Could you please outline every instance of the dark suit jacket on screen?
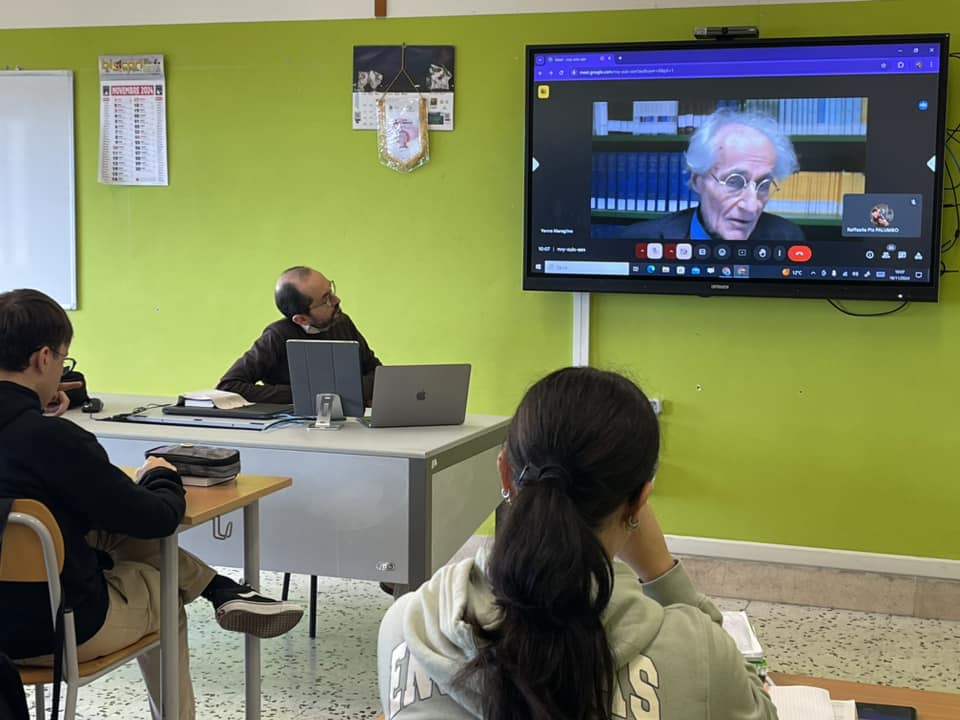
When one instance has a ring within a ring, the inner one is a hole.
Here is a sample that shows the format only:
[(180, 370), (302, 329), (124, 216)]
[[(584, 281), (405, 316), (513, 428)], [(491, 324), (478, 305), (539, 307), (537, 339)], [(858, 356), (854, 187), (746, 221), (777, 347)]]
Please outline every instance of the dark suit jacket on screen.
[[(635, 223), (628, 226), (621, 232), (620, 237), (624, 239), (641, 240), (689, 240), (691, 218), (697, 210), (692, 208), (659, 218)], [(758, 222), (748, 240), (753, 241), (780, 242), (785, 243), (802, 242), (804, 238), (801, 228), (792, 222), (776, 215), (768, 213), (762, 213)]]

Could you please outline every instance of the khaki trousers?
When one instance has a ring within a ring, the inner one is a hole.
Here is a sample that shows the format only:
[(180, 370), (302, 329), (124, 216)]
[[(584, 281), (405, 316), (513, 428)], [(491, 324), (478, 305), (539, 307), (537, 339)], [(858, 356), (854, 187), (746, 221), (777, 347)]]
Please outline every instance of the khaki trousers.
[[(104, 571), (109, 597), (109, 604), (105, 622), (95, 635), (78, 647), (78, 660), (83, 662), (112, 653), (132, 644), (148, 634), (160, 630), (160, 585), (161, 541), (138, 539), (93, 532), (87, 538), (92, 545), (108, 552), (115, 562), (113, 569)], [(180, 720), (195, 720), (194, 698), (189, 668), (186, 616), (183, 606), (199, 596), (216, 574), (214, 570), (185, 550), (179, 550), (179, 578), (180, 602), (178, 627)], [(137, 658), (149, 693), (153, 718), (159, 720), (161, 701), (161, 664), (160, 651), (159, 646)], [(52, 665), (52, 656), (17, 661), (25, 665)]]

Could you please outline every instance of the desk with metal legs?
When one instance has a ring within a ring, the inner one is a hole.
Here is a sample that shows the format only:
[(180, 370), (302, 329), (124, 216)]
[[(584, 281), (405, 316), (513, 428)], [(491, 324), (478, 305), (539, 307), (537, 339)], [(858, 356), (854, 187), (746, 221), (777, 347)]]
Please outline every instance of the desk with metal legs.
[[(259, 590), (260, 557), (259, 534), (259, 499), (292, 485), (291, 478), (241, 475), (233, 482), (208, 488), (188, 487), (186, 494), (186, 512), (177, 533), (164, 539), (162, 545), (160, 633), (161, 637), (162, 693), (161, 717), (165, 720), (174, 720), (179, 717), (179, 663), (178, 640), (179, 584), (178, 556), (180, 532), (200, 525), (219, 516), (242, 508), (244, 525), (243, 567), (245, 580), (255, 590)], [(245, 672), (246, 720), (259, 720), (261, 706), (260, 639), (248, 634), (245, 638)]]
[[(100, 421), (96, 419), (154, 402), (173, 402), (172, 398), (102, 395), (105, 410), (94, 418), (72, 410), (64, 416), (96, 435), (116, 464), (141, 465), (145, 450), (163, 444), (187, 442), (240, 449), (242, 472), (293, 478), (293, 487), (265, 498), (261, 506), (262, 566), (267, 570), (377, 581), (416, 587), (451, 558), (501, 502), (495, 459), (505, 436), (508, 417), (468, 415), (463, 425), (435, 427), (369, 428), (352, 419), (337, 431), (310, 430), (299, 424), (261, 431)], [(238, 511), (221, 519), (219, 532), (189, 532), (181, 538), (181, 544), (210, 564), (240, 567), (244, 534)]]

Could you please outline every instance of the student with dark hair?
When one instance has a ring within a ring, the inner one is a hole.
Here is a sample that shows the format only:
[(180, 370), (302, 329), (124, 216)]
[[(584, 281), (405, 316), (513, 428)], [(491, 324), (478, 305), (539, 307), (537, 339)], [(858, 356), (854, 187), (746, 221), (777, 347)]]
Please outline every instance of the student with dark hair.
[(776, 712), (759, 679), (720, 626), (721, 615), (710, 601), (696, 592), (681, 563), (673, 560), (649, 503), (659, 448), (659, 425), (648, 400), (636, 385), (619, 375), (590, 368), (567, 368), (548, 375), (529, 390), (516, 411), (498, 462), (503, 498), (510, 504), (490, 552), (440, 569), (423, 587), (399, 599), (388, 611), (379, 630), (378, 665), (381, 700), (387, 718), (405, 720), (476, 718), (495, 720), (681, 719), (776, 720)]
[(250, 349), (229, 368), (219, 382), (218, 389), (238, 393), (250, 402), (292, 403), (286, 344), (288, 339), (342, 340), (359, 341), (364, 401), (368, 406), (371, 402), (375, 368), (382, 364), (352, 321), (341, 309), (335, 283), (317, 271), (303, 266), (295, 266), (284, 271), (276, 283), (275, 292), (275, 304), (284, 317), (266, 327)]
[[(0, 497), (36, 499), (46, 505), (58, 522), (64, 540), (64, 564), (61, 577), (65, 605), (73, 608), (80, 662), (110, 654), (159, 629), (161, 538), (175, 532), (185, 510), (185, 492), (174, 465), (151, 456), (137, 472), (135, 482), (113, 464), (94, 436), (65, 418), (44, 416), (43, 408), (53, 406), (57, 415), (67, 410), (58, 386), (74, 332), (67, 314), (53, 299), (35, 290), (16, 290), (0, 294)], [(182, 549), (179, 555), (179, 587), (182, 604), (202, 596), (211, 602), (221, 627), (271, 638), (295, 627), (303, 612), (297, 605), (269, 599), (217, 572)], [(39, 583), (0, 583), (0, 650), (24, 665), (52, 664), (55, 645), (47, 588)], [(187, 645), (186, 615), (181, 604), (179, 616), (180, 720), (191, 720), (195, 715)], [(153, 702), (154, 716), (160, 706), (160, 652), (157, 648), (137, 658)]]

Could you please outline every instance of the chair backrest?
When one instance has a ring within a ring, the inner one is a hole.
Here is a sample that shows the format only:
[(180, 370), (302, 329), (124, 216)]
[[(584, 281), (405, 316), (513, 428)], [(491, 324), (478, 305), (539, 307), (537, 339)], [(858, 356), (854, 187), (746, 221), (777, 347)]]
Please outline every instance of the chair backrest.
[[(63, 538), (58, 524), (51, 512), (42, 502), (30, 499), (15, 499), (11, 511), (11, 517), (0, 542), (0, 581), (15, 582), (47, 582), (48, 578), (42, 542), (37, 532), (36, 522), (45, 527), (51, 538), (56, 559), (56, 573), (58, 577), (63, 568), (64, 558), (64, 547)], [(15, 518), (16, 512), (26, 517)]]
[(60, 575), (64, 562), (64, 544), (59, 525), (48, 508), (41, 502), (31, 499), (16, 499), (12, 504), (6, 528), (0, 541), (0, 581), (15, 582), (45, 582), (48, 586), (52, 619), (55, 629), (61, 603)]

